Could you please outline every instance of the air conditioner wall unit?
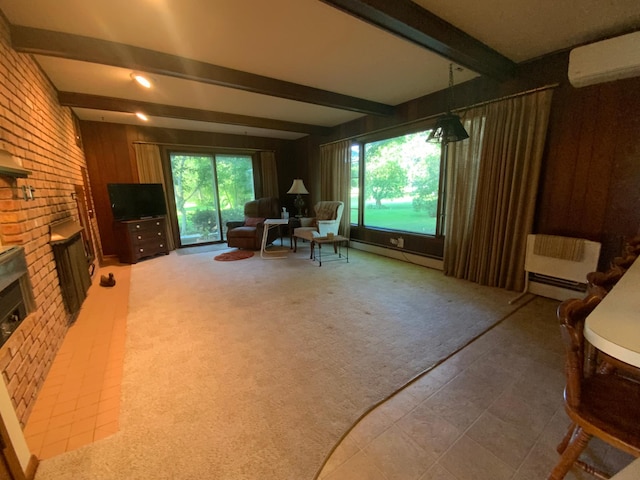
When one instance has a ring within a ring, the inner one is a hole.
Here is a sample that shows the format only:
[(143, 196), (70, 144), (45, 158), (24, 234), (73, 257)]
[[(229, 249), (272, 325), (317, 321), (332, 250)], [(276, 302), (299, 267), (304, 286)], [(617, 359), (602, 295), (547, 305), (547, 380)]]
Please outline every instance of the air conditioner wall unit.
[(575, 87), (580, 87), (632, 77), (640, 76), (640, 31), (639, 31), (576, 48), (570, 52), (568, 74), (569, 81)]

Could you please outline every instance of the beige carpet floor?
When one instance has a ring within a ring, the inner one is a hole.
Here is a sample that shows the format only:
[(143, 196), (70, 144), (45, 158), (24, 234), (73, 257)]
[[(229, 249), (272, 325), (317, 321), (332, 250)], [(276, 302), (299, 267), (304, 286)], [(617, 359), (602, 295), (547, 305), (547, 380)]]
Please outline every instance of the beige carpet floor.
[(213, 252), (183, 256), (175, 254), (138, 263), (132, 267), (120, 425), (119, 434), (42, 462), (36, 480), (63, 479), (209, 479), (312, 480), (337, 442), (367, 410), (519, 308), (508, 304), (514, 293), (449, 278), (434, 270), (352, 250), (350, 262), (325, 263), (321, 268), (308, 260), (305, 248), (283, 260), (263, 260), (259, 256), (235, 262), (215, 262)]

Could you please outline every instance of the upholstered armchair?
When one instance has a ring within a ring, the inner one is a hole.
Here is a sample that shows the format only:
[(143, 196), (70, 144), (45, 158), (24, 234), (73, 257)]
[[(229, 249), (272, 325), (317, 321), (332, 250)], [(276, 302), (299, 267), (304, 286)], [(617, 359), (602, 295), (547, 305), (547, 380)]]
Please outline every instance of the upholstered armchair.
[[(257, 250), (261, 249), (261, 244), (264, 228), (264, 220), (268, 218), (280, 218), (280, 204), (278, 198), (268, 197), (255, 200), (246, 203), (244, 207), (244, 221), (233, 221), (227, 222), (227, 242), (229, 247), (234, 247), (242, 249)], [(277, 238), (278, 234), (277, 229), (271, 229), (268, 234), (267, 244), (271, 243)]]
[(340, 223), (344, 207), (344, 203), (340, 201), (320, 201), (314, 206), (315, 214), (311, 226), (307, 226), (295, 228), (293, 236), (294, 244), (294, 252), (297, 251), (297, 239), (299, 238), (310, 241), (313, 250), (313, 239), (317, 237), (325, 237), (330, 233), (338, 236)]

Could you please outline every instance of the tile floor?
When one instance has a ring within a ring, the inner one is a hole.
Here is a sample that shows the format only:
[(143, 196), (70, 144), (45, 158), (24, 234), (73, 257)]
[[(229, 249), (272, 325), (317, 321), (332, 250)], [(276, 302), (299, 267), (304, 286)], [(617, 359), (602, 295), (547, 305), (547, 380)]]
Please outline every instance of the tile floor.
[[(319, 480), (538, 480), (545, 479), (557, 459), (555, 448), (568, 423), (562, 407), (563, 355), (554, 313), (557, 302), (536, 298), (528, 309), (523, 309), (380, 405), (358, 422), (337, 447), (319, 474)], [(57, 356), (25, 430), (28, 443), (35, 454), (42, 460), (117, 432), (126, 325), (126, 308), (128, 297), (129, 267), (115, 266), (99, 271), (90, 295)], [(588, 453), (590, 460), (613, 472), (619, 470), (631, 461), (630, 457), (595, 440), (591, 442)], [(99, 274), (114, 271), (119, 288), (107, 289), (98, 287)], [(567, 475), (567, 480), (592, 479), (578, 470)]]
[[(101, 439), (118, 431), (118, 420), (120, 409), (120, 390), (123, 368), (130, 266), (112, 266), (103, 268), (95, 274), (89, 295), (82, 307), (77, 319), (69, 329), (42, 388), (24, 431), (27, 442), (33, 454), (42, 460)], [(116, 288), (99, 287), (100, 275), (112, 271), (116, 279)]]
[[(562, 404), (564, 358), (555, 313), (558, 302), (537, 297), (530, 305), (502, 323), (373, 410), (353, 427), (329, 458), (319, 476), (320, 480), (540, 480), (546, 478), (558, 458), (555, 447), (565, 433), (568, 423)], [(631, 457), (596, 440), (591, 441), (586, 454), (591, 462), (610, 472), (616, 472), (632, 461)], [(568, 480), (594, 479), (578, 469), (564, 477)]]

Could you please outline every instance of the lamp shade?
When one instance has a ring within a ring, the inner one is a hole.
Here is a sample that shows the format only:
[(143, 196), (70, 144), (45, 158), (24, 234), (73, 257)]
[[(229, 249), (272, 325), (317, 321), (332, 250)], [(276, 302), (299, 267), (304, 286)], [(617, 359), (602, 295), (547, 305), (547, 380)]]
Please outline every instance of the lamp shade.
[(462, 124), (458, 115), (447, 113), (438, 119), (434, 128), (427, 139), (428, 142), (438, 142), (447, 143), (460, 141), (469, 138), (469, 135)]
[(287, 193), (290, 194), (307, 194), (309, 193), (304, 184), (302, 179), (294, 179), (291, 187)]

